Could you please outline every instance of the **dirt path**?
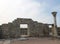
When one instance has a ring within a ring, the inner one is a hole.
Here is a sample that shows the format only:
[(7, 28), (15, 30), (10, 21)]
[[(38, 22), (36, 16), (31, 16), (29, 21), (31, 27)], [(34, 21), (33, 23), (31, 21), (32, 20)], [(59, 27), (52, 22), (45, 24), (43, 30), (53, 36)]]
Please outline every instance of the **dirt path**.
[(53, 40), (46, 38), (30, 38), (29, 40), (22, 41), (18, 41), (18, 40), (11, 43), (14, 44), (60, 44), (60, 40)]
[(53, 40), (48, 38), (29, 38), (29, 40), (22, 40), (22, 41), (18, 39), (10, 40), (12, 41), (8, 40), (0, 41), (0, 44), (60, 44), (60, 40), (56, 39), (57, 40)]

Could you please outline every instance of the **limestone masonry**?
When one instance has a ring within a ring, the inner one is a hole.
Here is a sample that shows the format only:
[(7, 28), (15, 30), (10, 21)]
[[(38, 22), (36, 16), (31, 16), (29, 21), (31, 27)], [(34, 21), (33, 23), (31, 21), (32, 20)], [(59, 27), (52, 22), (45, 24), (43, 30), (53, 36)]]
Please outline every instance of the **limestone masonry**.
[[(49, 25), (51, 25), (53, 27), (53, 24), (49, 24), (38, 23), (37, 21), (33, 21), (32, 19), (22, 18), (18, 18), (13, 21), (11, 22), (13, 23), (4, 24), (0, 25), (0, 38), (6, 38), (4, 39), (11, 38), (19, 38), (23, 35), (25, 35), (31, 37), (41, 37), (45, 36), (46, 37), (50, 36), (51, 30), (52, 28), (49, 28)], [(26, 24), (27, 24), (28, 27), (26, 28), (20, 28), (20, 24), (23, 24), (21, 25)], [(58, 35), (60, 35), (59, 33), (60, 31), (59, 30), (60, 28), (58, 28), (57, 32), (58, 30)]]

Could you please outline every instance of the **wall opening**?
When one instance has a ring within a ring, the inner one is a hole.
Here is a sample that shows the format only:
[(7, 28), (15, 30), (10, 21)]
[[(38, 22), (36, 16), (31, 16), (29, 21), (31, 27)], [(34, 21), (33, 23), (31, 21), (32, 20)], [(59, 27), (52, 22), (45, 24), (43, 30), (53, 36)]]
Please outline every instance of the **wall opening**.
[(52, 36), (52, 25), (49, 25), (49, 35)]
[(20, 34), (23, 35), (28, 35), (29, 31), (28, 33), (29, 30), (28, 29), (28, 24), (20, 24)]
[(28, 24), (20, 24), (20, 28), (28, 28)]

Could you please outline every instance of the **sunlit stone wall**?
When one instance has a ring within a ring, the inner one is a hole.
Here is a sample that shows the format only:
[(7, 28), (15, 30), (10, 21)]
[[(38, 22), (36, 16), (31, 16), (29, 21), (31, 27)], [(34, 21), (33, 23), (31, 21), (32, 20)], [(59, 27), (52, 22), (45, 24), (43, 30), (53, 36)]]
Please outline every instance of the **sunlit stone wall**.
[[(29, 37), (41, 37), (41, 36), (48, 36), (49, 35), (49, 28), (47, 24), (39, 23), (37, 21), (33, 21), (32, 19), (27, 19), (27, 18), (18, 18), (13, 21), (11, 23), (8, 23), (8, 24), (3, 24), (1, 25), (1, 29), (2, 29), (2, 36), (3, 38), (20, 38), (21, 37), (21, 27), (22, 29), (24, 28), (27, 29), (28, 31), (27, 31), (27, 36), (29, 36)], [(24, 24), (29, 25), (25, 27), (25, 26), (23, 26)], [(23, 24), (23, 25), (20, 24)], [(22, 27), (24, 27), (22, 28)], [(20, 26), (21, 25), (21, 26)]]

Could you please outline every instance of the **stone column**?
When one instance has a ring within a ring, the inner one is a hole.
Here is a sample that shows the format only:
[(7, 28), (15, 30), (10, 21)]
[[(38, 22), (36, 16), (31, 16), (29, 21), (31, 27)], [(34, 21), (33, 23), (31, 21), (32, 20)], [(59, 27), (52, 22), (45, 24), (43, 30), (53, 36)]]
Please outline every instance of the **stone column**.
[(57, 12), (52, 12), (52, 14), (54, 18), (54, 25), (52, 33), (53, 31), (53, 37), (57, 37), (57, 27), (56, 20), (56, 16)]

